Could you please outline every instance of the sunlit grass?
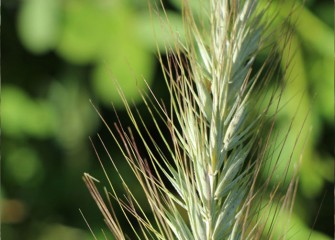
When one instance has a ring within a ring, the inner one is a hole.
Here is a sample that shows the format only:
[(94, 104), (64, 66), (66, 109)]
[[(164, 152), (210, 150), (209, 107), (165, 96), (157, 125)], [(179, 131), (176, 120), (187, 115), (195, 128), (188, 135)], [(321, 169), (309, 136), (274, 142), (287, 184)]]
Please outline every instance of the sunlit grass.
[[(120, 119), (114, 124), (115, 130), (101, 117), (107, 128), (118, 145), (143, 191), (151, 210), (150, 217), (132, 191), (132, 183), (126, 182), (99, 135), (99, 140), (110, 159), (125, 191), (124, 197), (118, 194), (108, 176), (109, 170), (105, 168), (98, 151), (94, 148), (108, 180), (110, 189), (105, 191), (106, 198), (102, 197), (96, 186), (97, 179), (88, 174), (84, 173), (84, 180), (99, 208), (109, 229), (116, 239), (129, 239), (124, 231), (115, 210), (117, 205), (137, 239), (262, 239), (278, 239), (273, 232), (279, 213), (292, 211), (297, 184), (294, 174), (290, 176), (288, 189), (282, 193), (278, 191), (280, 183), (268, 189), (270, 180), (275, 174), (278, 159), (268, 172), (269, 177), (261, 181), (259, 172), (267, 159), (274, 157), (273, 152), (282, 148), (281, 143), (286, 139), (278, 139), (279, 146), (271, 146), (271, 136), (282, 93), (274, 91), (269, 97), (265, 97), (262, 91), (270, 81), (275, 85), (282, 77), (278, 47), (268, 30), (274, 18), (264, 17), (268, 7), (260, 7), (257, 1), (212, 1), (204, 6), (195, 17), (187, 1), (184, 1), (183, 12), (186, 42), (179, 42), (177, 33), (175, 46), (167, 46), (167, 51), (172, 50), (166, 66), (160, 56), (163, 71), (170, 96), (170, 106), (167, 107), (156, 98), (157, 94), (151, 92), (151, 96), (143, 95), (143, 100), (164, 145), (159, 145), (139, 113), (133, 110), (115, 81), (117, 87), (135, 131), (124, 127)], [(291, 32), (283, 33), (283, 43), (288, 45)], [(255, 64), (260, 54), (266, 54), (260, 67)], [(275, 110), (271, 115), (270, 123), (266, 121), (270, 105)], [(165, 136), (161, 127), (169, 128), (170, 136)], [(138, 145), (145, 149), (146, 157), (142, 156)], [(287, 232), (283, 231), (279, 238), (285, 238)], [(165, 126), (159, 124), (158, 119), (163, 120)], [(140, 141), (136, 143), (134, 134)], [(282, 180), (285, 180), (286, 169)]]

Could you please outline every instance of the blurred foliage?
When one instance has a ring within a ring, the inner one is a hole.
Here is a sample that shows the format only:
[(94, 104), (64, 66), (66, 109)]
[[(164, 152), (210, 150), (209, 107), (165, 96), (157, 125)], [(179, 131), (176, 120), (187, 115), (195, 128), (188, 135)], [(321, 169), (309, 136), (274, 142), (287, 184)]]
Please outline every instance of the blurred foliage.
[[(91, 239), (89, 231), (77, 208), (81, 208), (99, 239), (104, 239), (100, 229), (104, 225), (99, 212), (81, 180), (82, 173), (88, 171), (103, 179), (103, 175), (87, 138), (98, 132), (108, 136), (107, 130), (103, 129), (97, 114), (89, 102), (90, 98), (110, 123), (117, 121), (111, 109), (114, 105), (121, 119), (125, 114), (116, 84), (123, 90), (127, 100), (136, 103), (138, 108), (143, 108), (139, 92), (145, 92), (148, 83), (158, 97), (168, 100), (160, 68), (155, 56), (157, 49), (164, 55), (166, 45), (172, 45), (175, 37), (183, 40), (183, 32), (180, 2), (176, 0), (166, 1), (170, 23), (179, 32), (179, 36), (172, 36), (164, 18), (148, 10), (148, 1), (122, 0), (28, 0), (22, 1), (4, 0), (2, 13), (3, 59), (2, 109), (3, 143), (2, 186), (1, 186), (3, 234), (5, 239)], [(282, 98), (282, 109), (278, 117), (277, 134), (274, 140), (279, 142), (286, 138), (287, 125), (293, 122), (279, 161), (277, 179), (282, 178), (288, 160), (298, 160), (303, 152), (296, 208), (292, 221), (298, 234), (292, 235), (292, 239), (303, 239), (309, 232), (314, 240), (329, 239), (333, 232), (332, 218), (333, 214), (332, 190), (334, 162), (333, 146), (334, 118), (333, 94), (334, 84), (333, 7), (331, 1), (307, 0), (304, 7), (300, 5), (286, 27), (294, 28), (290, 51), (283, 50), (286, 57), (282, 62), (283, 67), (291, 61), (286, 78), (287, 90)], [(107, 144), (118, 164), (125, 164), (113, 145)], [(291, 7), (277, 0), (282, 16), (286, 16)], [(297, 136), (304, 141), (295, 146)], [(133, 181), (133, 175), (126, 174), (129, 181)], [(295, 153), (291, 158), (291, 152), (295, 147)], [(284, 220), (288, 216), (279, 216)], [(155, 6), (153, 0), (149, 2)]]
[[(36, 54), (42, 54), (48, 51), (53, 50), (64, 60), (74, 64), (92, 64), (94, 69), (91, 73), (92, 87), (97, 97), (108, 106), (112, 102), (117, 107), (122, 107), (122, 103), (113, 80), (117, 80), (126, 97), (136, 102), (140, 100), (139, 90), (146, 91), (146, 85), (143, 77), (149, 85), (152, 81), (154, 65), (154, 59), (152, 55), (156, 48), (156, 44), (163, 46), (169, 31), (162, 31), (162, 28), (156, 27), (158, 38), (154, 38), (152, 30), (147, 28), (153, 24), (163, 25), (158, 17), (151, 19), (148, 10), (144, 12), (134, 8), (131, 4), (122, 1), (90, 0), (72, 0), (64, 2), (53, 0), (49, 2), (38, 0), (23, 1), (18, 14), (18, 32), (23, 45), (32, 52)], [(182, 23), (180, 15), (173, 15), (173, 24), (181, 27)]]
[[(282, 50), (284, 56), (281, 63), (282, 68), (286, 70), (285, 77), (285, 82), (286, 88), (281, 99), (280, 111), (277, 117), (278, 121), (277, 129), (278, 135), (275, 136), (277, 144), (285, 139), (283, 149), (279, 148), (274, 152), (272, 165), (276, 165), (275, 181), (282, 179), (287, 173), (286, 180), (291, 179), (294, 173), (294, 168), (286, 169), (289, 162), (293, 165), (301, 164), (301, 168), (299, 173), (301, 186), (300, 189), (306, 197), (313, 198), (320, 194), (323, 188), (325, 181), (333, 182), (334, 178), (333, 174), (334, 164), (331, 156), (321, 156), (319, 152), (315, 151), (316, 144), (324, 126), (333, 122), (333, 111), (332, 92), (328, 89), (334, 89), (333, 75), (334, 69), (330, 52), (334, 52), (332, 43), (334, 39), (331, 28), (314, 16), (308, 9), (296, 4), (296, 9), (291, 16), (288, 23), (293, 23), (294, 30), (291, 34), (290, 46), (282, 46), (279, 40), (279, 45)], [(282, 4), (277, 8), (281, 7), (280, 16), (288, 16), (293, 7), (289, 4)], [(306, 34), (308, 23), (308, 28), (317, 29), (317, 37), (311, 37), (311, 34)], [(291, 124), (288, 135), (287, 127)], [(311, 64), (311, 68), (307, 68), (307, 64)], [(293, 26), (288, 24), (287, 29)], [(315, 73), (317, 78), (312, 79)], [(315, 94), (322, 95), (322, 97), (316, 96)]]

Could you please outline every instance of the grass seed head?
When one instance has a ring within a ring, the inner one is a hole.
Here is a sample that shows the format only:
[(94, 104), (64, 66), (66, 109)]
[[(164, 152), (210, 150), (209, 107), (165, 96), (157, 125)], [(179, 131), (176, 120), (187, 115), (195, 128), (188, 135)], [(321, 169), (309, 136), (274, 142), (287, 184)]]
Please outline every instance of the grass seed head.
[[(259, 170), (265, 158), (265, 151), (268, 135), (261, 136), (267, 109), (260, 91), (274, 76), (278, 71), (279, 65), (273, 54), (277, 48), (274, 42), (269, 42), (267, 29), (272, 20), (265, 17), (265, 10), (257, 0), (232, 0), (210, 1), (204, 4), (203, 15), (194, 15), (188, 1), (183, 0), (183, 13), (186, 42), (176, 42), (176, 48), (171, 55), (167, 66), (163, 66), (164, 75), (171, 98), (171, 105), (169, 110), (155, 98), (154, 94), (149, 98), (143, 98), (164, 145), (159, 145), (140, 115), (133, 112), (123, 96), (123, 102), (141, 142), (147, 153), (147, 159), (141, 156), (131, 131), (123, 128), (120, 119), (116, 125), (116, 134), (107, 126), (116, 141), (145, 194), (153, 216), (150, 218), (132, 192), (131, 188), (119, 172), (117, 166), (113, 165), (124, 187), (127, 196), (120, 198), (110, 183), (112, 191), (106, 195), (117, 203), (138, 239), (177, 239), (181, 240), (200, 239), (217, 240), (257, 239), (262, 235), (263, 223), (259, 216), (262, 202), (258, 196), (265, 192), (264, 188), (256, 189)], [(108, 208), (96, 188), (92, 177), (85, 173), (84, 180), (104, 216), (107, 225), (116, 239), (126, 239), (112, 207)], [(261, 67), (255, 67), (256, 59), (266, 47), (269, 54)], [(172, 136), (164, 135), (156, 118), (163, 119)], [(166, 186), (166, 179), (173, 189)], [(137, 224), (133, 224), (132, 218), (137, 219)], [(109, 156), (108, 150), (100, 140)], [(266, 106), (273, 102), (269, 100)]]

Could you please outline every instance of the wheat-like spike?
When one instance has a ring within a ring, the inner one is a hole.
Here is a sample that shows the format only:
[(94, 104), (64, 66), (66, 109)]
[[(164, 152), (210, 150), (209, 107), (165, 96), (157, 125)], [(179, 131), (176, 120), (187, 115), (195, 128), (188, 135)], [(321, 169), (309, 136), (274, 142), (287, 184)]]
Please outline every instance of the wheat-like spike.
[[(148, 217), (113, 163), (126, 192), (125, 198), (118, 197), (113, 187), (111, 195), (118, 204), (138, 239), (218, 240), (259, 239), (264, 229), (264, 224), (258, 214), (262, 211), (261, 198), (256, 201), (257, 195), (265, 191), (255, 189), (259, 171), (265, 156), (268, 141), (268, 137), (264, 137), (266, 144), (258, 142), (268, 107), (275, 99), (271, 98), (264, 109), (263, 99), (259, 94), (259, 90), (277, 73), (279, 61), (272, 58), (275, 46), (267, 40), (266, 32), (269, 22), (263, 17), (266, 9), (260, 10), (258, 0), (214, 0), (204, 3), (204, 18), (196, 18), (188, 5), (188, 0), (183, 0), (183, 13), (186, 37), (186, 42), (176, 42), (174, 51), (170, 56), (167, 67), (162, 65), (163, 71), (171, 97), (171, 105), (169, 110), (152, 95), (153, 98), (142, 96), (164, 145), (159, 147), (139, 112), (134, 113), (120, 89), (120, 94), (131, 121), (147, 153), (150, 164), (140, 154), (131, 130), (126, 130), (119, 119), (114, 133), (99, 113), (98, 113), (112, 135), (146, 195), (148, 203), (152, 210), (153, 220)], [(84, 179), (103, 214), (107, 224), (116, 239), (126, 239), (113, 210), (110, 214), (90, 175), (85, 174)], [(254, 70), (254, 64), (257, 56), (264, 47), (270, 48), (269, 56), (260, 69)], [(156, 117), (164, 120), (171, 133), (170, 138), (164, 135)], [(134, 216), (140, 229), (138, 233), (128, 215)], [(291, 198), (285, 197), (285, 206), (291, 207)], [(174, 189), (167, 188), (164, 178), (168, 180)], [(99, 138), (112, 161), (107, 149), (99, 136)], [(274, 188), (273, 195), (278, 190)]]
[[(183, 182), (189, 182), (181, 195), (185, 202), (194, 239), (239, 239), (241, 232), (242, 214), (236, 214), (243, 209), (243, 204), (248, 187), (248, 172), (251, 168), (242, 169), (255, 139), (255, 132), (259, 127), (261, 115), (255, 116), (253, 121), (249, 121), (251, 100), (250, 96), (258, 79), (258, 74), (252, 74), (252, 66), (256, 57), (262, 46), (262, 36), (261, 13), (256, 13), (257, 1), (212, 1), (210, 7), (210, 15), (209, 24), (211, 28), (209, 32), (200, 32), (187, 6), (185, 6), (185, 24), (188, 28), (187, 57), (191, 63), (188, 78), (181, 74), (179, 84), (172, 88), (173, 103), (177, 119), (182, 131), (176, 134), (179, 138), (180, 146), (185, 152), (191, 164), (189, 172), (182, 172)], [(197, 91), (193, 91), (193, 82)], [(180, 165), (184, 160), (180, 159)]]

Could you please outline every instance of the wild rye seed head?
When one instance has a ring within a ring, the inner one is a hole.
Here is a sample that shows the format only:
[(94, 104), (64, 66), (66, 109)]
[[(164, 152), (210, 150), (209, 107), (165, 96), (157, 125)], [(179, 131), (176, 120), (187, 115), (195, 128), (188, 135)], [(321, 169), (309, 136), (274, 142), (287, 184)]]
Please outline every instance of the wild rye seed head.
[[(263, 158), (262, 154), (255, 154), (256, 150), (262, 151), (262, 147), (257, 147), (257, 142), (267, 108), (254, 112), (261, 100), (258, 90), (276, 74), (278, 61), (273, 60), (271, 54), (262, 67), (258, 69), (254, 68), (255, 60), (260, 51), (265, 47), (267, 22), (257, 0), (232, 0), (210, 1), (205, 8), (207, 19), (196, 19), (192, 13), (187, 1), (185, 0), (183, 12), (185, 26), (186, 42), (180, 44), (181, 48), (176, 48), (167, 66), (163, 66), (165, 77), (171, 96), (170, 112), (154, 98), (154, 103), (147, 98), (143, 98), (165, 145), (159, 147), (140, 115), (138, 120), (121, 92), (126, 109), (147, 153), (152, 166), (140, 155), (131, 130), (123, 128), (119, 119), (115, 134), (105, 123), (139, 182), (147, 198), (153, 214), (153, 220), (149, 220), (119, 172), (117, 166), (113, 164), (125, 189), (125, 198), (119, 197), (111, 184), (111, 193), (106, 193), (109, 202), (111, 196), (117, 202), (138, 239), (171, 239), (186, 240), (195, 239), (208, 240), (227, 239), (232, 240), (243, 239), (255, 239), (260, 237), (259, 231), (262, 227), (256, 211), (251, 209), (258, 209), (256, 198), (255, 184)], [(96, 187), (94, 178), (84, 173), (84, 180), (100, 209), (110, 230), (116, 239), (127, 239), (118, 221), (111, 203), (108, 207)], [(172, 146), (155, 119), (155, 113), (164, 120), (171, 133)], [(177, 194), (168, 189), (163, 179), (168, 179)], [(131, 222), (129, 214), (137, 219), (139, 229)], [(169, 155), (164, 154), (163, 147), (168, 149)], [(108, 151), (100, 137), (104, 149)], [(143, 136), (148, 134), (149, 140)], [(107, 179), (107, 170), (104, 168)], [(118, 141), (117, 134), (121, 137)], [(183, 55), (187, 60), (186, 64)]]

